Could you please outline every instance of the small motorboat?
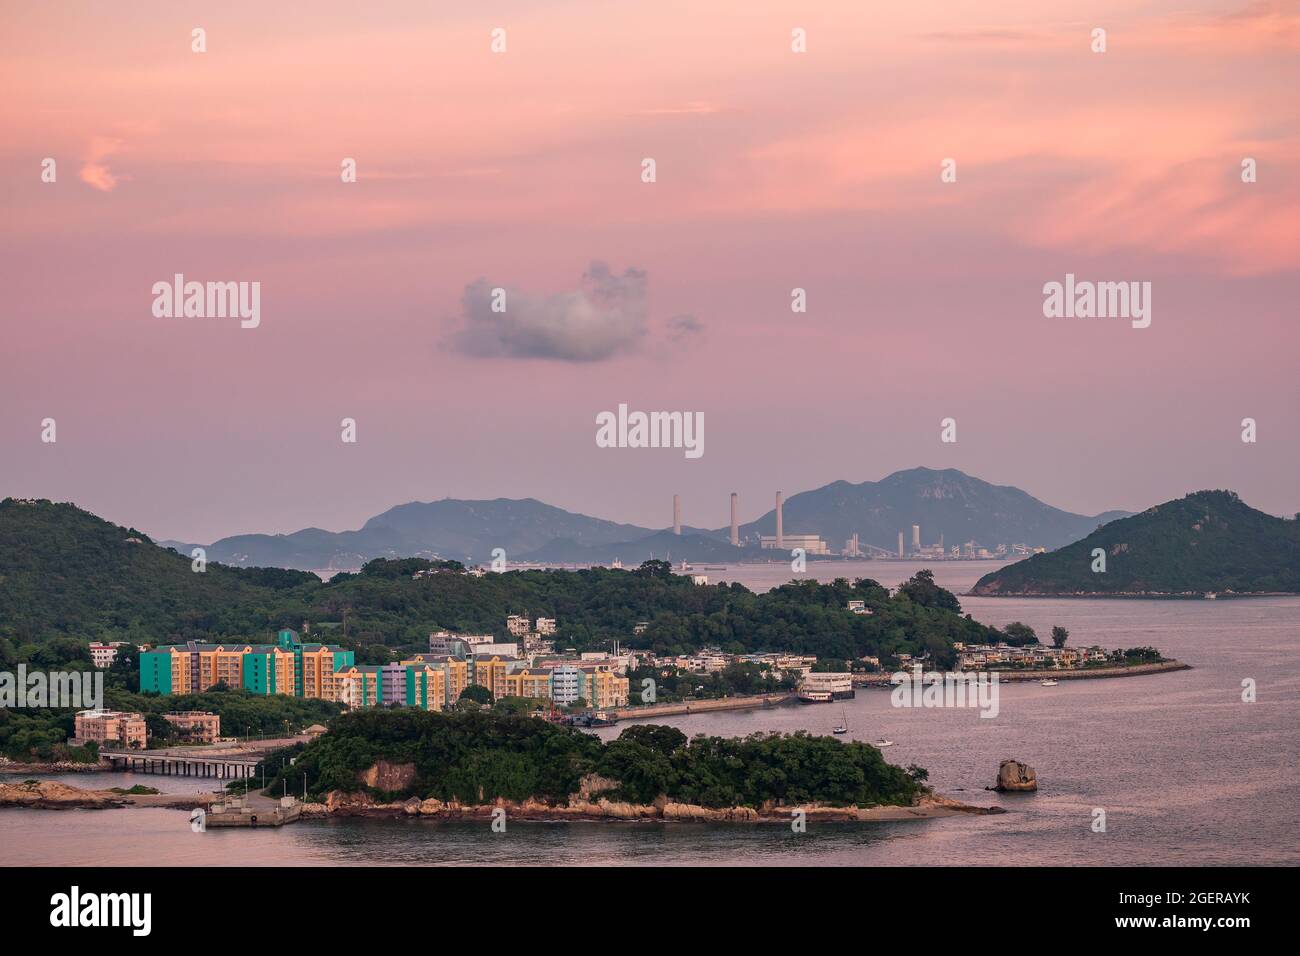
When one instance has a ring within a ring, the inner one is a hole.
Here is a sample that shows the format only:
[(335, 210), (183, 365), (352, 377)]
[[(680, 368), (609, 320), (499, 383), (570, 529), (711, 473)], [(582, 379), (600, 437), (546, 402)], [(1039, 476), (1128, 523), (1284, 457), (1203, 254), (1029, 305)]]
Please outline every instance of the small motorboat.
[(873, 745), (878, 748), (882, 748), (891, 746), (895, 745), (893, 741), (888, 739), (882, 738)]
[(1058, 686), (1059, 682), (1058, 680), (1048, 678), (1050, 679), (1039, 680), (1040, 686), (1051, 687)]

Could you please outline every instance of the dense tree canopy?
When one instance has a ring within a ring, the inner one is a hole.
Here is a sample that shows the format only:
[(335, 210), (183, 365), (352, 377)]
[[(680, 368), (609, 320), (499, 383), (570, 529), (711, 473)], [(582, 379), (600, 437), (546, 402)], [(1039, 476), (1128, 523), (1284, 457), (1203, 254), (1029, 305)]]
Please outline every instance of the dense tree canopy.
[(442, 714), (405, 709), (355, 712), (335, 720), (329, 733), (310, 744), (268, 786), (268, 792), (302, 792), (305, 778), (307, 792), (319, 799), (332, 790), (352, 792), (364, 789), (359, 775), (380, 760), (414, 767), (414, 780), (401, 792), (376, 794), (386, 798), (416, 797), (479, 803), (496, 799), (566, 801), (588, 773), (618, 782), (613, 797), (646, 804), (663, 795), (675, 801), (711, 807), (791, 806), (813, 802), (834, 805), (910, 804), (922, 791), (923, 770), (904, 770), (886, 763), (877, 749), (865, 744), (803, 734), (756, 734), (742, 738), (696, 737), (690, 740), (673, 728), (635, 724), (607, 745), (594, 736), (525, 716), (474, 711)]

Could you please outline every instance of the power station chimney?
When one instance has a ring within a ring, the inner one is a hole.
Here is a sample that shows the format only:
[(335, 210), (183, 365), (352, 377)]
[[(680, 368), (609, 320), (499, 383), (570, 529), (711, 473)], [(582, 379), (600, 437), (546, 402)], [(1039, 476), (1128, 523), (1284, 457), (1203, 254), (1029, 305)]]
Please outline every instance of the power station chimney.
[(731, 509), (730, 542), (732, 546), (738, 546), (738, 494), (733, 492), (730, 499)]
[(673, 499), (673, 534), (681, 536), (681, 521), (680, 498), (680, 494), (674, 494)]
[(901, 558), (905, 557), (904, 548), (904, 532), (900, 530), (898, 534), (898, 557)]
[(921, 548), (920, 528), (919, 524), (912, 524), (912, 544), (914, 553), (919, 553)]
[(777, 491), (775, 497), (776, 525), (776, 540), (775, 545), (778, 550), (784, 549), (783, 538), (783, 501), (781, 492)]

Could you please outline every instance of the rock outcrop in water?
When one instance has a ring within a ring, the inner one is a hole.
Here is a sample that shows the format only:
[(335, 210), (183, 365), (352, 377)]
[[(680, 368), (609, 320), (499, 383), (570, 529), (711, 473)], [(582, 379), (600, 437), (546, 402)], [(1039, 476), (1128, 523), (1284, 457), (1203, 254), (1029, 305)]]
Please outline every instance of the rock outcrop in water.
[[(1006, 811), (998, 807), (976, 807), (934, 794), (927, 795), (912, 806), (833, 807), (808, 804), (798, 807), (766, 806), (761, 810), (750, 807), (711, 808), (674, 802), (662, 796), (651, 804), (636, 804), (608, 799), (594, 794), (589, 799), (574, 793), (567, 803), (550, 803), (538, 800), (512, 801), (501, 799), (483, 804), (468, 804), (455, 800), (421, 799), (415, 796), (401, 801), (378, 802), (367, 792), (329, 792), (324, 804), (304, 804), (302, 818), (341, 817), (418, 817), (451, 820), (492, 820), (494, 811), (505, 810), (509, 819), (552, 821), (576, 820), (675, 821), (717, 823), (790, 823), (792, 810), (802, 810), (807, 820), (827, 822), (861, 822), (920, 819), (961, 814), (998, 814)], [(602, 789), (611, 782), (593, 776), (585, 781), (591, 789)]]
[(996, 787), (988, 788), (1000, 792), (1032, 792), (1038, 789), (1036, 774), (1032, 767), (1013, 759), (1002, 760), (999, 769)]

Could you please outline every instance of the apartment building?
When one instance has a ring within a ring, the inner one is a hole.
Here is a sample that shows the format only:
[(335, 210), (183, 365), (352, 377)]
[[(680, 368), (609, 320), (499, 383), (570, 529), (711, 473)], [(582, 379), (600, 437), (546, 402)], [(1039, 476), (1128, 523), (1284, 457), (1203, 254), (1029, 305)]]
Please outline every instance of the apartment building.
[(162, 717), (175, 728), (178, 736), (189, 741), (201, 743), (214, 743), (220, 737), (220, 716), (216, 713), (197, 711), (164, 713)]
[(278, 632), (276, 644), (189, 642), (185, 644), (161, 647), (140, 653), (140, 690), (166, 694), (201, 693), (218, 684), (245, 689), (260, 695), (278, 694), (334, 700), (334, 674), (339, 668), (354, 664), (354, 653), (334, 645), (302, 642), (296, 631), (285, 629)]
[(429, 652), (435, 654), (449, 654), (464, 655), (475, 652), (481, 646), (494, 644), (495, 638), (491, 635), (485, 635), (455, 634), (444, 631), (430, 633), (428, 648)]
[(77, 713), (74, 718), (74, 737), (68, 742), (75, 746), (93, 742), (102, 747), (121, 746), (132, 749), (144, 749), (147, 741), (146, 722), (141, 714), (96, 710), (88, 710)]
[(89, 646), (90, 655), (92, 662), (96, 668), (103, 669), (110, 668), (115, 661), (120, 648), (127, 646), (127, 642), (121, 641), (108, 642), (110, 643), (91, 642)]

